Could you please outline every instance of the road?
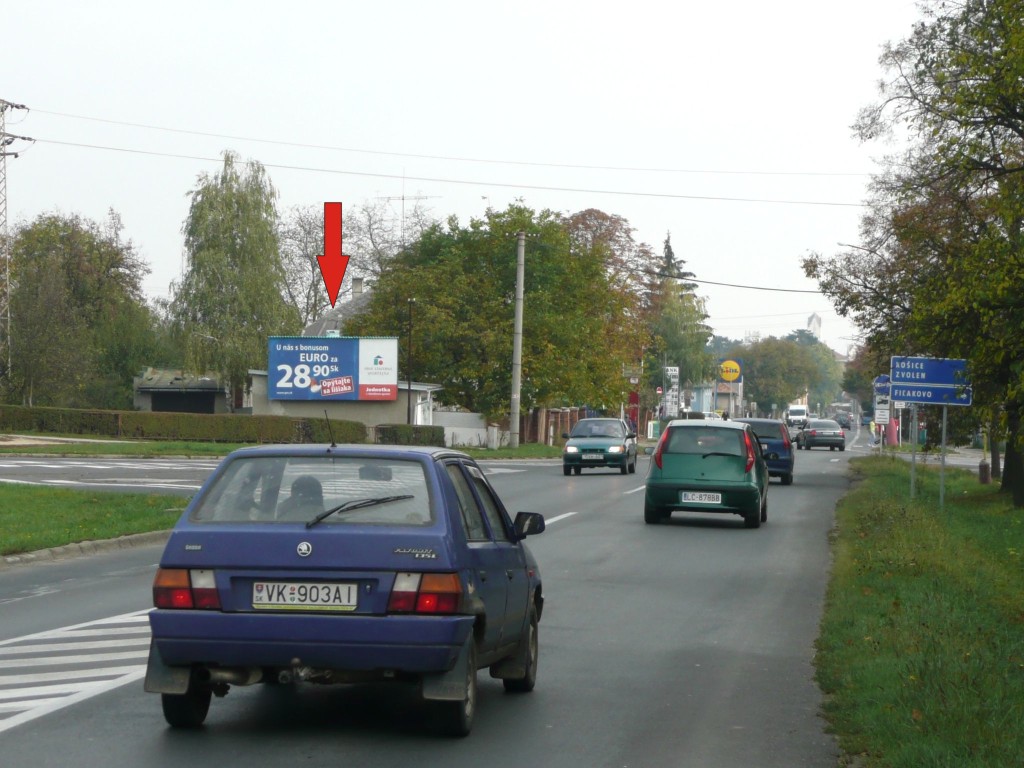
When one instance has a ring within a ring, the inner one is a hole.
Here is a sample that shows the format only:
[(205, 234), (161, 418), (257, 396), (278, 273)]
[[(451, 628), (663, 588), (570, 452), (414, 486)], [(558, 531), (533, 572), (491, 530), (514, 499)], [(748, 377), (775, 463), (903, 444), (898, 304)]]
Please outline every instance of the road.
[[(482, 674), (477, 724), (468, 740), (447, 740), (433, 735), (414, 693), (398, 686), (305, 687), (295, 691), (265, 688), (233, 689), (225, 699), (214, 701), (204, 730), (178, 733), (164, 726), (158, 697), (142, 692), (150, 585), (160, 548), (153, 545), (69, 560), (0, 569), (0, 763), (7, 768), (218, 765), (303, 766), (611, 766), (835, 766), (837, 749), (818, 715), (822, 697), (814, 682), (812, 661), (829, 565), (828, 539), (835, 503), (849, 485), (844, 467), (857, 446), (845, 452), (800, 451), (793, 486), (770, 485), (768, 524), (746, 531), (739, 517), (676, 516), (665, 526), (642, 523), (642, 487), (648, 459), (642, 457), (636, 476), (597, 470), (566, 478), (557, 462), (485, 463), (489, 476), (511, 511), (528, 510), (545, 513), (549, 531), (529, 541), (545, 576), (546, 609), (541, 626), (541, 665), (536, 692), (523, 696), (507, 696), (499, 683)], [(202, 477), (162, 461), (101, 470), (0, 467), (0, 479), (71, 480), (61, 471), (83, 472), (74, 482), (197, 484)]]

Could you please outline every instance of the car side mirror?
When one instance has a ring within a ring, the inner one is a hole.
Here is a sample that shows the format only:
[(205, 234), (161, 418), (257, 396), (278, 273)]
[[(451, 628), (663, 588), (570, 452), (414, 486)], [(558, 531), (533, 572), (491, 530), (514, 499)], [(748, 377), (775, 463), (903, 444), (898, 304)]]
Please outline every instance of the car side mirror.
[(635, 432), (630, 432), (626, 434), (627, 439), (636, 439), (637, 437), (637, 433)]
[(543, 515), (539, 513), (519, 511), (516, 515), (514, 522), (514, 529), (518, 538), (521, 539), (531, 535), (539, 534), (545, 530), (545, 521)]
[(569, 433), (567, 432), (563, 432), (562, 434), (562, 438), (565, 439), (569, 439)]

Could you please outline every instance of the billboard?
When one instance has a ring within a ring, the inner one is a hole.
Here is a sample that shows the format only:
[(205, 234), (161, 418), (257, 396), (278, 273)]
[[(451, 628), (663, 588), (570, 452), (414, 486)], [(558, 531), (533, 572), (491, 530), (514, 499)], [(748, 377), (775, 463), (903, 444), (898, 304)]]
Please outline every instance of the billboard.
[(398, 398), (398, 338), (314, 337), (270, 337), (268, 360), (268, 398), (272, 400), (330, 401), (392, 401)]

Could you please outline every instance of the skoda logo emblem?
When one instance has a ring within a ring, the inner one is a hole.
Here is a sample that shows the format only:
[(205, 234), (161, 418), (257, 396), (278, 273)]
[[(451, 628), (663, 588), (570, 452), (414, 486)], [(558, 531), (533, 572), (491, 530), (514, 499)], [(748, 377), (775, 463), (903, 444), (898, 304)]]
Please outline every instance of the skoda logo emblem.
[(303, 541), (298, 544), (297, 548), (297, 552), (300, 557), (306, 557), (310, 555), (312, 551), (312, 547), (309, 542)]

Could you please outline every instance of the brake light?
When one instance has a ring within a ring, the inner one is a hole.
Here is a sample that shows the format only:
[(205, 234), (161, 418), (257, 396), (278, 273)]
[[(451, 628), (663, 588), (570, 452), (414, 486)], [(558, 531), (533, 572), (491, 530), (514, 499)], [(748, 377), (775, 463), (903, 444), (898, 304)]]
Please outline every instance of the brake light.
[(458, 574), (452, 573), (398, 573), (388, 603), (388, 613), (442, 614), (455, 614), (461, 611), (463, 590)]
[(167, 569), (159, 568), (153, 586), (153, 596), (154, 604), (157, 608), (178, 609), (193, 609), (220, 610), (221, 606), (216, 586), (214, 570), (188, 569)]
[(755, 456), (753, 444), (750, 434), (747, 430), (743, 432), (747, 455), (745, 471), (749, 473), (755, 462)]
[(782, 431), (782, 437), (783, 445), (786, 450), (791, 450), (792, 445), (791, 440), (789, 434), (789, 430), (784, 428)]
[(662, 469), (662, 452), (670, 430), (666, 429), (662, 434), (657, 444), (653, 455), (653, 459), (656, 465), (660, 469)]

